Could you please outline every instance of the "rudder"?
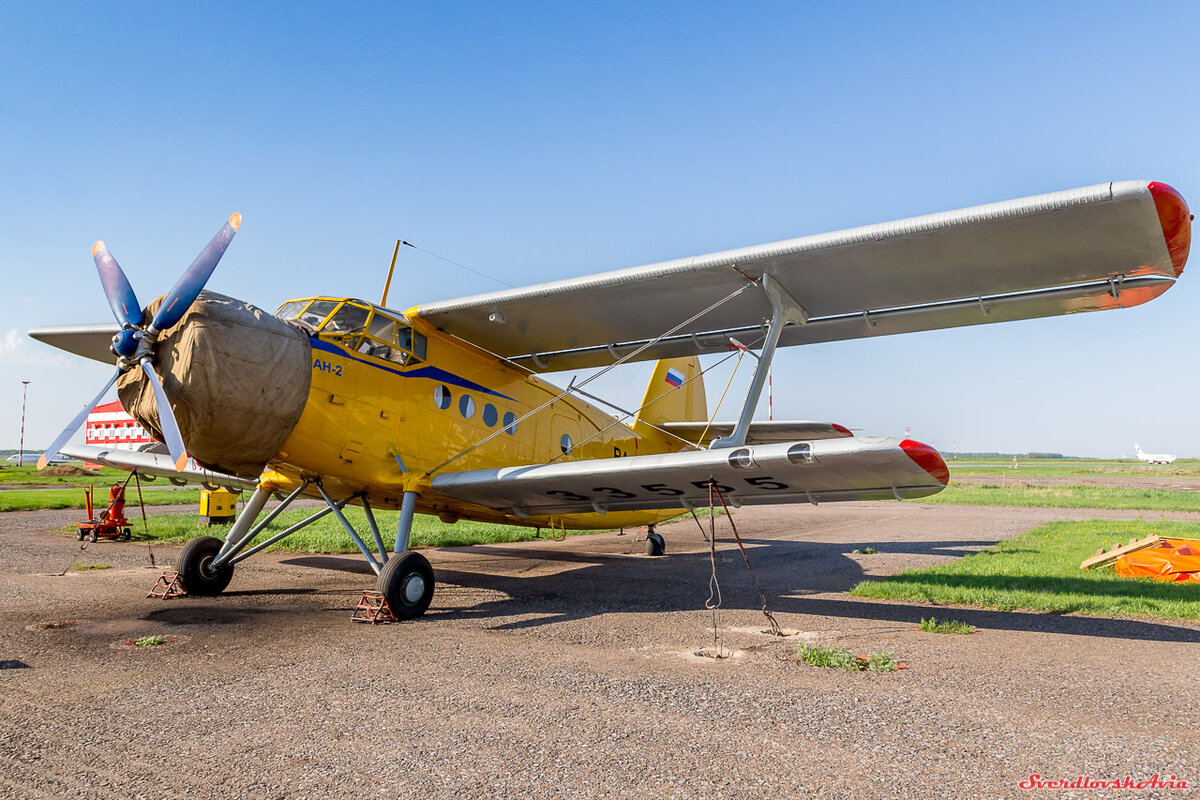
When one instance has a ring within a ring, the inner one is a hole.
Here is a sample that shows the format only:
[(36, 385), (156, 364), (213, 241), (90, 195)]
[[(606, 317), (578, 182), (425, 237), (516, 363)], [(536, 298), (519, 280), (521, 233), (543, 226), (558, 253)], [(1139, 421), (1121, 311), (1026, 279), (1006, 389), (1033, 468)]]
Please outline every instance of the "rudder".
[(702, 421), (707, 419), (708, 413), (705, 391), (699, 358), (694, 356), (658, 360), (646, 390), (637, 418), (639, 422), (654, 424), (671, 421)]

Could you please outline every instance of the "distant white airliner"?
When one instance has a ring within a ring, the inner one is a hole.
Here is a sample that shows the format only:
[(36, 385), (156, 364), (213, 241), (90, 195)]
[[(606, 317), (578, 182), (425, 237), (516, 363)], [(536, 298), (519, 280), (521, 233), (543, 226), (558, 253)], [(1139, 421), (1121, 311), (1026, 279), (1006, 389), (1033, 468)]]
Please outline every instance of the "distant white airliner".
[[(26, 452), (22, 454), (15, 454), (7, 458), (8, 462), (20, 465), (36, 464), (38, 460), (43, 454), (40, 452)], [(49, 464), (61, 464), (68, 463), (74, 460), (66, 457), (58, 456), (48, 460)]]
[(1176, 459), (1176, 455), (1172, 454), (1156, 453), (1146, 453), (1142, 451), (1139, 445), (1135, 443), (1135, 449), (1137, 457), (1140, 461), (1148, 462), (1150, 464), (1170, 464)]

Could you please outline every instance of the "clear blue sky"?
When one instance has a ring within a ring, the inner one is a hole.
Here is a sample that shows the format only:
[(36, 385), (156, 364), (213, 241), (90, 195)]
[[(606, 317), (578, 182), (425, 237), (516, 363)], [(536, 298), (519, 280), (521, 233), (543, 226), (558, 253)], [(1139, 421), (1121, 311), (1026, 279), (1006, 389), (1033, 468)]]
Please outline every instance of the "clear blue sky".
[[(5, 282), (0, 323), (0, 447), (17, 446), (22, 380), (31, 380), (25, 446), (40, 449), (105, 380), (109, 368), (52, 351), (23, 337), (31, 326), (111, 319), (89, 255), (94, 239), (107, 241), (144, 302), (166, 290), (231, 211), (246, 220), (209, 287), (273, 309), (287, 298), (319, 293), (379, 297), (393, 241), (399, 237), (519, 285), (1113, 180), (1166, 180), (1199, 207), (1197, 3), (1057, 3), (831, 4), (363, 3), (92, 3), (5, 3), (0, 40), (0, 263)], [(1147, 449), (1200, 455), (1194, 400), (1200, 389), (1192, 348), (1200, 332), (1198, 264), (1166, 296), (1134, 310), (787, 349), (775, 368), (775, 417), (836, 421), (871, 433), (902, 434), (965, 450), (1052, 451), (1103, 457), (1131, 453), (1134, 440)], [(406, 249), (389, 305), (398, 307), (499, 288), (495, 283)], [(649, 369), (635, 365), (605, 381), (603, 393), (636, 406)], [(714, 374), (708, 393), (714, 402), (729, 373)]]

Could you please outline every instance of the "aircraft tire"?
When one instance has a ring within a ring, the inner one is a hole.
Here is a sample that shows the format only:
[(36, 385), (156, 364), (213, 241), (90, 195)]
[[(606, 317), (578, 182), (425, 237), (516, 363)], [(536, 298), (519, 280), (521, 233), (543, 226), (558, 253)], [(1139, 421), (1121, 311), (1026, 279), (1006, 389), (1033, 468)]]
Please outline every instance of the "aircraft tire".
[(176, 568), (188, 593), (197, 596), (211, 596), (219, 594), (228, 586), (233, 574), (233, 565), (227, 564), (214, 571), (210, 569), (210, 565), (222, 546), (222, 541), (214, 537), (199, 537), (186, 543), (176, 559)]
[(377, 579), (377, 591), (383, 594), (394, 617), (402, 619), (411, 619), (423, 615), (429, 607), (434, 593), (435, 585), (434, 573), (431, 566), (425, 557), (415, 552), (407, 552), (402, 555), (394, 556), (385, 564)]
[(661, 535), (655, 532), (647, 534), (645, 547), (647, 556), (661, 556), (665, 554), (665, 541)]

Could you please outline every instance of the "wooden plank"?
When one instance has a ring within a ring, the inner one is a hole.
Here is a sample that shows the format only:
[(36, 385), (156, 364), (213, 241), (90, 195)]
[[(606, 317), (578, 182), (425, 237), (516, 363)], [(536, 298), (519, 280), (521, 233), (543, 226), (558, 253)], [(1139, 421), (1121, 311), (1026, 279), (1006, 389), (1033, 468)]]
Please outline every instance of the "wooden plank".
[(1086, 570), (1098, 566), (1104, 565), (1128, 553), (1155, 546), (1162, 541), (1163, 537), (1155, 535), (1140, 540), (1132, 539), (1126, 545), (1118, 546), (1107, 552), (1099, 552), (1094, 556), (1083, 561), (1080, 566), (1081, 570)]

